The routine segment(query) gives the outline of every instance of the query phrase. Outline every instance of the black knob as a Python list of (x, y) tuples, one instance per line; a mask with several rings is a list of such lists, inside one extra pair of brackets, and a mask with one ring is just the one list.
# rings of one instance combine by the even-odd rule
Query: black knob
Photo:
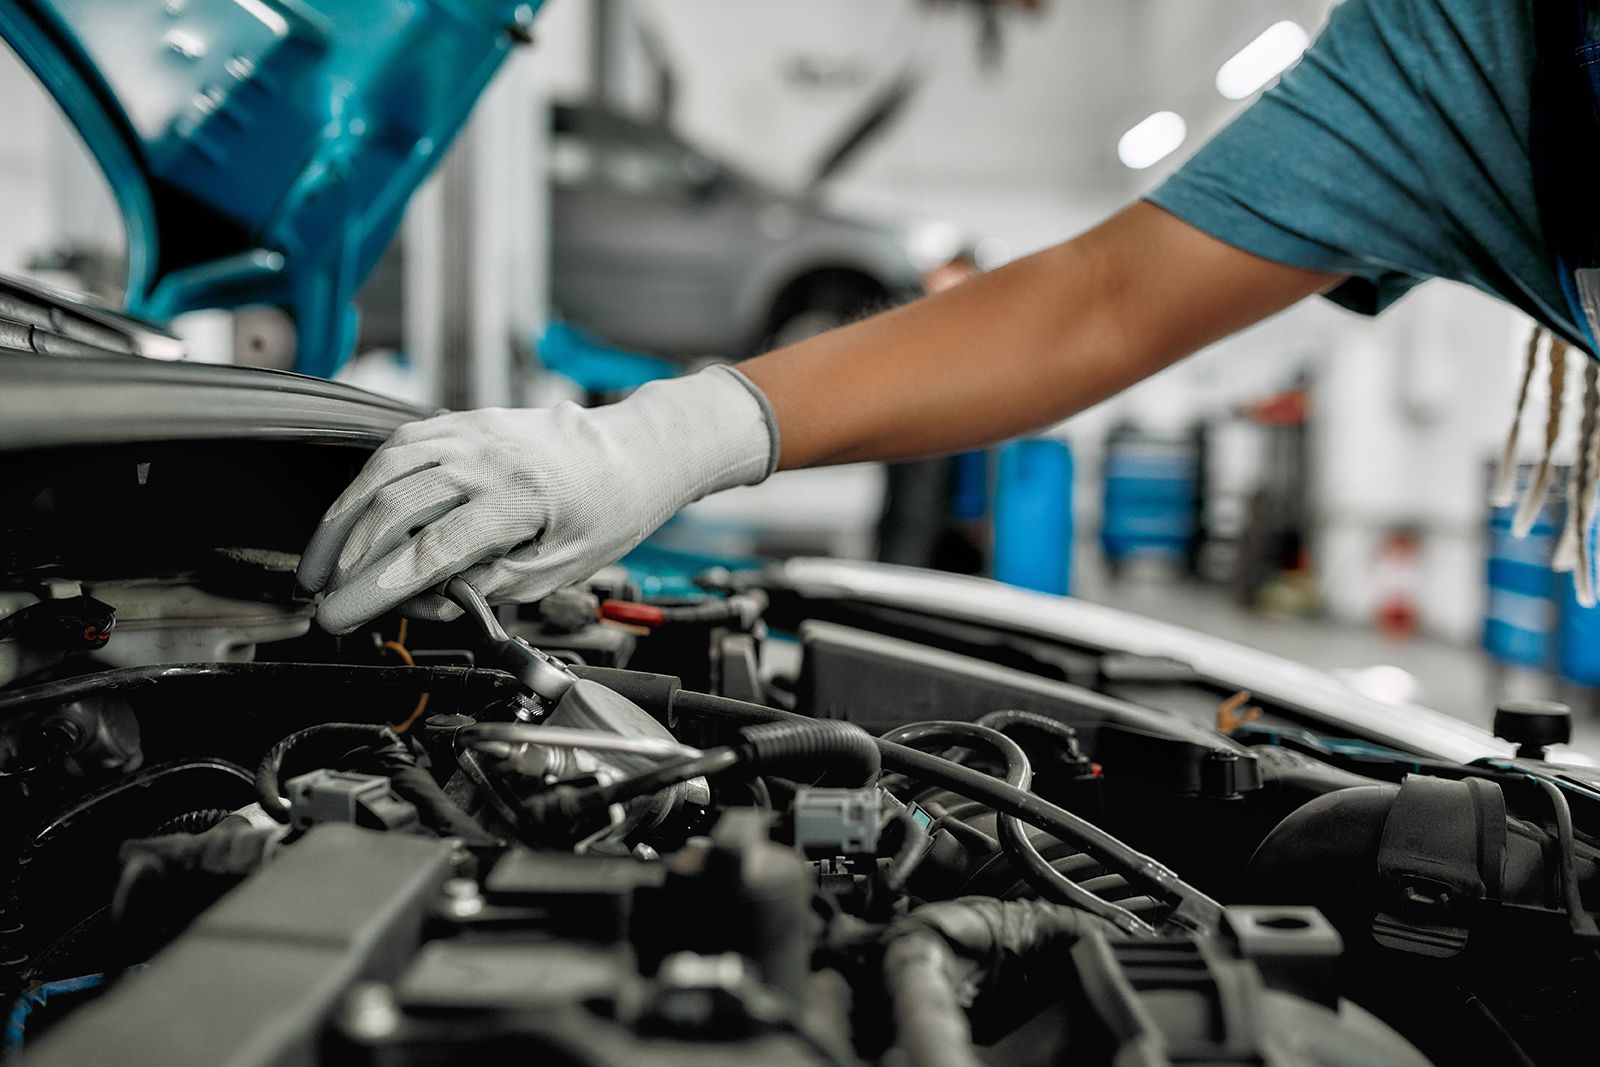
[(1565, 704), (1553, 701), (1509, 701), (1498, 704), (1494, 718), (1493, 731), (1497, 737), (1518, 744), (1517, 757), (1543, 760), (1546, 746), (1570, 742), (1571, 736), (1571, 707)]

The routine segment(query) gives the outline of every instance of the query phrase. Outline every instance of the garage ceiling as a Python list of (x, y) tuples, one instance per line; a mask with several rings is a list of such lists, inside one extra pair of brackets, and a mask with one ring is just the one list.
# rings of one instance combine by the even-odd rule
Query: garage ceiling
[(1270, 24), (1290, 18), (1311, 29), (1320, 26), (1333, 0), (1054, 0), (1042, 14), (1007, 13), (1001, 65), (989, 71), (978, 60), (976, 19), (969, 9), (928, 9), (916, 0), (809, 0), (646, 0), (640, 12), (655, 23), (682, 77), (681, 124), (690, 134), (764, 174), (780, 179), (805, 173), (809, 159), (879, 86), (909, 64), (923, 72), (924, 87), (894, 129), (856, 164), (863, 179), (902, 183), (1049, 182), (1104, 191), (1134, 191), (1160, 173), (1135, 175), (1118, 164), (1114, 147), (1122, 132), (1153, 111), (1167, 109), (1184, 114), (1192, 134), (1180, 158), (1225, 121), (1239, 105), (1221, 98), (1213, 84), (1218, 67)]

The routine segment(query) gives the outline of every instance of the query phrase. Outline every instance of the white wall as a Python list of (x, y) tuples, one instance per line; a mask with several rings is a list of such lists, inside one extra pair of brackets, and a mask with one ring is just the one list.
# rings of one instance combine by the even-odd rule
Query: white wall
[(1514, 398), (1516, 365), (1528, 325), (1518, 313), (1463, 287), (1435, 283), (1420, 290), (1379, 321), (1349, 323), (1332, 337), (1333, 347), (1322, 362), (1314, 426), (1320, 542), (1318, 546), (1329, 609), (1341, 618), (1370, 619), (1374, 608), (1370, 572), (1385, 531), (1400, 526), (1416, 527), (1422, 534), (1420, 603), (1426, 628), (1462, 641), (1473, 639), (1480, 624), (1483, 593), (1483, 548), (1488, 466), (1509, 424)]

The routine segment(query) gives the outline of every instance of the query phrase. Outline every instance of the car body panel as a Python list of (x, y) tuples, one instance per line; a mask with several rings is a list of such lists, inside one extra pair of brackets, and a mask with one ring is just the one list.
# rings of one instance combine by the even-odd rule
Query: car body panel
[(0, 353), (0, 394), (5, 400), (0, 425), (0, 451), (164, 441), (268, 440), (334, 443), (375, 450), (399, 426), (423, 416), (426, 412), (354, 388), (288, 372), (215, 365), (93, 358), (58, 360)]
[(184, 361), (181, 342), (153, 326), (107, 312), (64, 292), (0, 277), (0, 453), (37, 449), (163, 441), (267, 440), (338, 443), (371, 450), (381, 445), (396, 428), (429, 412), (350, 386), (289, 372)]
[[(811, 591), (831, 590), (838, 597), (991, 626), (1012, 632), (1078, 646), (1176, 661), (1189, 667), (1198, 677), (1232, 689), (1246, 689), (1259, 698), (1292, 709), (1323, 728), (1426, 757), (1461, 762), (1512, 755), (1515, 747), (1482, 729), (1438, 711), (1412, 704), (1388, 704), (1369, 698), (1323, 671), (1210, 635), (1073, 598), (1040, 594), (987, 580), (878, 563), (811, 558), (790, 560), (780, 567), (785, 579)], [(1551, 749), (1551, 761), (1588, 765), (1593, 762), (1569, 748)]]
[(350, 299), (397, 228), (406, 201), (437, 161), (538, 7), (538, 0), (20, 0), (0, 7), (0, 32), (61, 104), (104, 169), (128, 227), (128, 309), (159, 320), (200, 308), (268, 304), (289, 308), (297, 324), (297, 367), (321, 375), (331, 375), (353, 346), (356, 322)]
[(183, 345), (164, 328), (107, 310), (75, 294), (0, 274), (0, 351), (51, 356), (127, 355), (169, 360), (184, 358)]

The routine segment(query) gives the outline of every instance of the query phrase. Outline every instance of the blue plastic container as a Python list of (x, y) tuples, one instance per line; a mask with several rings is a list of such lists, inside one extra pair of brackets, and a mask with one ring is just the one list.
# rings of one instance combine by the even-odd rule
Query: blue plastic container
[(1575, 579), (1572, 574), (1560, 575), (1559, 668), (1562, 676), (1579, 685), (1600, 686), (1600, 607), (1584, 609), (1577, 600)]
[[(1493, 509), (1489, 522), (1487, 573), (1488, 593), (1482, 645), (1494, 657), (1506, 663), (1537, 668), (1552, 667), (1556, 664), (1559, 584), (1550, 564), (1565, 516), (1565, 508), (1553, 494), (1527, 537), (1519, 540), (1511, 533), (1516, 506)], [(1526, 483), (1527, 469), (1519, 473), (1518, 499)]]
[(1196, 534), (1200, 474), (1198, 450), (1192, 442), (1155, 440), (1113, 435), (1106, 443), (1102, 546), (1107, 560), (1114, 563), (1134, 558), (1184, 559)]
[(958, 454), (952, 458), (952, 483), (950, 499), (951, 517), (964, 522), (977, 522), (990, 518), (990, 453), (983, 449)]
[(1074, 467), (1070, 446), (1059, 440), (1035, 439), (1011, 442), (1000, 449), (994, 509), (993, 574), (1000, 581), (1023, 588), (1062, 595), (1069, 594), (1074, 530), (1072, 507)]

